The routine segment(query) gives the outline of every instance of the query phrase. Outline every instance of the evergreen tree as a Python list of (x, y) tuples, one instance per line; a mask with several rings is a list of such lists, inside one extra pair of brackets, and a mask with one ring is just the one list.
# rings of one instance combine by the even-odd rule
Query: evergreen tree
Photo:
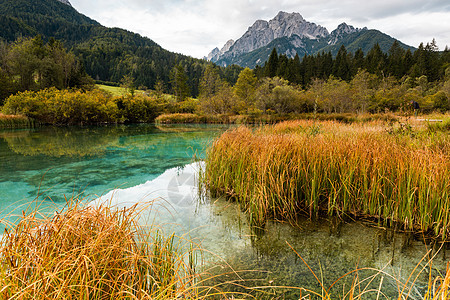
[(287, 73), (287, 80), (292, 83), (299, 84), (301, 83), (301, 66), (300, 59), (298, 53), (296, 53), (295, 57), (289, 61)]
[(315, 76), (315, 65), (313, 56), (309, 56), (305, 54), (301, 63), (301, 72), (303, 80), (302, 83), (303, 86), (306, 87), (311, 83), (312, 78), (316, 77)]
[(187, 81), (188, 79), (184, 68), (181, 64), (177, 64), (172, 70), (171, 74), (170, 74), (173, 92), (177, 101), (179, 102), (185, 100), (185, 98), (189, 96), (190, 92), (189, 91), (189, 86), (187, 85)]
[(429, 64), (427, 65), (426, 72), (425, 76), (426, 75), (429, 81), (435, 81), (439, 80), (441, 74), (440, 71), (440, 60), (439, 49), (436, 43), (436, 41), (433, 37), (432, 43), (427, 43), (425, 50), (427, 53)]
[(406, 74), (410, 74), (411, 72), (411, 68), (413, 67), (414, 63), (414, 58), (412, 53), (410, 49), (407, 49), (405, 53), (402, 60), (402, 63), (404, 71)]
[(365, 65), (365, 61), (364, 54), (363, 50), (360, 47), (355, 53), (354, 55), (353, 66), (356, 71), (361, 70), (359, 69), (364, 69)]
[(278, 66), (276, 74), (276, 76), (286, 79), (287, 79), (288, 75), (288, 62), (289, 60), (287, 56), (285, 55), (280, 55), (278, 59)]
[(394, 76), (399, 79), (399, 78), (403, 77), (406, 72), (405, 67), (406, 67), (403, 63), (403, 59), (405, 55), (405, 51), (400, 45), (398, 41), (394, 41), (394, 42), (389, 50), (388, 54), (387, 67), (387, 73), (390, 75)]
[(327, 79), (332, 73), (333, 62), (333, 58), (331, 52), (327, 52), (329, 53), (324, 53), (322, 57), (322, 66), (323, 72), (321, 76), (320, 75), (320, 79)]
[(344, 45), (342, 45), (339, 50), (333, 65), (333, 75), (343, 80), (350, 80), (351, 75), (350, 70), (350, 65), (348, 57), (347, 51)]
[(450, 64), (450, 50), (448, 46), (446, 46), (441, 56), (441, 61), (442, 65)]
[(382, 75), (385, 65), (385, 55), (382, 51), (378, 43), (376, 43), (371, 49), (367, 55), (366, 58), (366, 70), (370, 73), (378, 75)]
[(271, 53), (267, 62), (264, 68), (265, 68), (265, 70), (264, 75), (267, 77), (273, 77), (277, 76), (278, 66), (278, 55), (276, 49), (274, 48)]

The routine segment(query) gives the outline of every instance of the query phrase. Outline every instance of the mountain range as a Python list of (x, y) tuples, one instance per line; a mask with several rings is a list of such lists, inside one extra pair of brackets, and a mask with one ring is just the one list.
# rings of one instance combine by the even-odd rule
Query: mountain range
[[(169, 91), (172, 85), (171, 73), (180, 65), (186, 74), (191, 96), (198, 96), (201, 75), (208, 64), (208, 60), (225, 67), (220, 69), (221, 76), (233, 85), (236, 81), (242, 66), (252, 67), (264, 64), (274, 47), (279, 54), (285, 54), (290, 57), (327, 51), (336, 54), (340, 46), (344, 45), (350, 53), (360, 48), (366, 53), (377, 42), (386, 53), (395, 39), (376, 30), (358, 29), (344, 23), (330, 33), (325, 27), (307, 21), (298, 13), (281, 12), (273, 19), (269, 21), (257, 20), (238, 41), (228, 41), (222, 49), (214, 49), (207, 59), (202, 60), (166, 50), (150, 39), (120, 28), (108, 28), (80, 13), (73, 8), (69, 0), (0, 0), (0, 41), (11, 43), (22, 37), (33, 37), (40, 34), (44, 42), (54, 38), (63, 42), (65, 47), (72, 51), (83, 63), (87, 73), (96, 80), (118, 83), (126, 75), (131, 75), (137, 86), (152, 88), (161, 81)], [(401, 43), (403, 48), (413, 48)]]
[[(229, 40), (221, 49), (217, 48), (213, 49), (206, 58), (207, 60), (223, 66), (235, 64), (245, 67), (253, 68), (257, 65), (263, 65), (267, 60), (272, 50), (277, 49), (278, 54), (284, 54), (291, 58), (297, 54), (301, 57), (322, 52), (330, 52), (335, 56), (340, 48), (343, 44), (349, 52), (354, 52), (360, 48), (366, 53), (377, 43), (381, 46), (382, 51), (387, 52), (396, 39), (377, 30), (371, 30), (366, 28), (356, 28), (345, 23), (340, 24), (337, 28), (330, 33), (325, 27), (307, 21), (298, 13), (292, 13), (280, 12), (272, 20), (268, 21), (262, 20), (258, 20), (251, 26), (247, 30), (242, 37), (235, 41)], [(414, 50), (414, 48), (399, 42), (402, 48)]]

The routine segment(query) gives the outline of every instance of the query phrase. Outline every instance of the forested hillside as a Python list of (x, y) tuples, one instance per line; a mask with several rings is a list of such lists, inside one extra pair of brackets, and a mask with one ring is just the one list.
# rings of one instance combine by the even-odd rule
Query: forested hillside
[[(114, 82), (118, 83), (126, 74), (134, 78), (134, 84), (138, 87), (154, 88), (155, 84), (160, 81), (167, 92), (173, 92), (176, 87), (175, 74), (183, 72), (187, 81), (185, 95), (197, 96), (199, 79), (205, 67), (208, 63), (202, 60), (167, 51), (151, 40), (134, 33), (118, 28), (107, 28), (79, 13), (75, 9), (56, 0), (42, 0), (38, 1), (24, 0), (0, 0), (0, 38), (5, 42), (13, 42), (19, 37), (34, 37), (40, 34), (45, 43), (52, 38), (62, 41), (64, 46), (74, 53), (82, 62), (87, 73), (96, 80)], [(234, 83), (241, 68), (232, 67), (227, 70), (221, 70), (222, 77)]]
[(436, 82), (443, 79), (450, 64), (450, 51), (447, 46), (441, 53), (434, 40), (430, 43), (422, 44), (414, 52), (404, 49), (397, 40), (391, 45), (387, 53), (383, 52), (380, 45), (376, 44), (365, 54), (361, 48), (352, 53), (343, 44), (335, 56), (330, 52), (322, 52), (315, 55), (304, 55), (302, 59), (297, 55), (293, 58), (288, 58), (285, 54), (278, 55), (277, 50), (273, 49), (268, 61), (262, 67), (256, 66), (255, 73), (259, 78), (277, 76), (285, 79), (292, 83), (297, 84), (307, 88), (315, 78), (325, 80), (332, 76), (347, 81), (352, 80), (361, 69), (381, 77), (392, 77), (398, 80), (415, 80), (423, 75), (427, 82)]

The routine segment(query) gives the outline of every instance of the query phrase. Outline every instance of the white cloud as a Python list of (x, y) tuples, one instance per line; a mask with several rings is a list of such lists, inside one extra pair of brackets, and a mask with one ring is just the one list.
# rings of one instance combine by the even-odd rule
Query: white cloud
[(341, 23), (346, 22), (356, 27), (365, 27), (377, 29), (399, 39), (409, 45), (416, 46), (421, 42), (428, 42), (435, 37), (441, 49), (450, 44), (450, 4), (448, 0), (433, 0), (429, 1), (417, 0), (384, 0), (364, 2), (353, 0), (328, 1), (322, 0), (170, 0), (163, 1), (158, 0), (69, 0), (76, 9), (106, 26), (124, 28), (148, 37), (166, 49), (196, 57), (202, 57), (215, 47), (220, 47), (230, 38), (237, 39), (258, 19), (270, 20), (281, 10), (301, 13), (306, 20), (326, 27), (330, 32)]

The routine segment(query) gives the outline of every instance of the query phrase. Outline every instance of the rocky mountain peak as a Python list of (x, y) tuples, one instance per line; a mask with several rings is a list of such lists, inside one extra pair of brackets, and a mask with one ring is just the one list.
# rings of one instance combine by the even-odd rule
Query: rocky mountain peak
[(359, 29), (361, 28), (356, 28), (352, 26), (347, 24), (344, 22), (339, 25), (336, 29), (331, 32), (329, 44), (334, 45), (339, 41), (339, 39), (346, 35), (362, 31), (362, 30), (366, 30), (368, 28)]
[(331, 35), (337, 35), (348, 34), (359, 31), (353, 27), (354, 26), (348, 25), (344, 22), (339, 25), (338, 26), (334, 31), (332, 31)]
[[(253, 25), (249, 27), (246, 33), (229, 47), (230, 48), (218, 57), (221, 58), (225, 55), (231, 57), (239, 55), (243, 53), (247, 53), (267, 45), (275, 39), (283, 37), (291, 37), (295, 35), (301, 38), (314, 39), (318, 39), (330, 35), (326, 28), (306, 21), (299, 13), (289, 13), (281, 11), (270, 21), (261, 20), (257, 20)], [(217, 58), (217, 52), (216, 49), (207, 56)], [(210, 59), (214, 62), (218, 60)]]
[(226, 52), (233, 46), (234, 42), (235, 41), (231, 39), (226, 42), (226, 44), (220, 50), (217, 47), (212, 50), (205, 59), (209, 61), (216, 61)]
[[(269, 58), (271, 51), (275, 48), (278, 54), (284, 54), (288, 57), (292, 58), (296, 55), (302, 56), (316, 54), (321, 52), (330, 52), (335, 56), (342, 44), (351, 51), (360, 48), (367, 53), (375, 42), (388, 43), (392, 43), (395, 39), (376, 30), (370, 30), (365, 27), (361, 29), (351, 26), (346, 23), (342, 23), (334, 30), (330, 34), (326, 28), (306, 20), (298, 13), (291, 13), (280, 11), (274, 18), (268, 21), (262, 20), (257, 21), (235, 42), (230, 41), (220, 51), (217, 47), (211, 52), (207, 59), (222, 66), (233, 64), (254, 68), (257, 65), (262, 65)], [(408, 45), (402, 45), (406, 49)]]
[(248, 28), (247, 32), (253, 32), (265, 30), (268, 28), (269, 24), (267, 21), (263, 20), (257, 20), (253, 25)]
[(289, 21), (290, 20), (295, 21), (293, 22), (301, 23), (305, 21), (305, 19), (298, 13), (289, 13), (281, 11), (269, 22), (276, 22), (280, 23)]
[(287, 13), (280, 11), (275, 18), (269, 21), (269, 26), (274, 34), (274, 38), (285, 37), (290, 37), (294, 35), (298, 35), (300, 37), (304, 37), (314, 39), (327, 36), (329, 34), (327, 30), (323, 27), (306, 21), (299, 13)]
[(67, 5), (72, 6), (70, 2), (68, 1), (70, 0), (57, 0), (60, 2)]
[(226, 52), (232, 47), (235, 42), (234, 40), (230, 39), (230, 41), (229, 39), (220, 51), (222, 54)]

